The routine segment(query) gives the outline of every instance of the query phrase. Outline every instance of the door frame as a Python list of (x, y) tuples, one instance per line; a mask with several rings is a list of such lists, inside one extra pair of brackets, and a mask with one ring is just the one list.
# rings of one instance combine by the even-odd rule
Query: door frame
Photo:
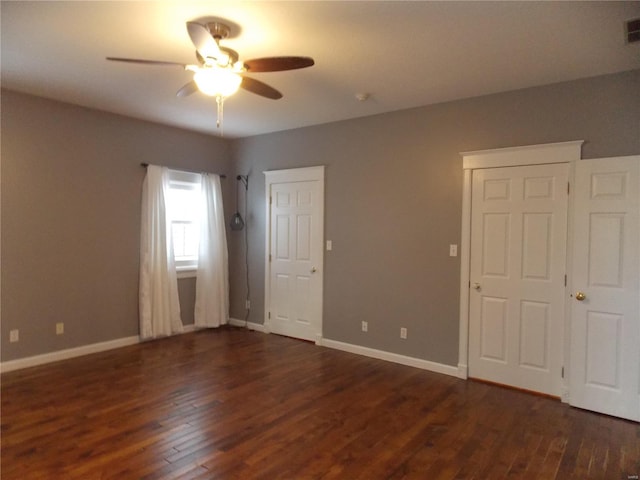
[[(581, 151), (583, 140), (494, 149), (478, 151), (462, 152), (464, 173), (463, 180), (462, 213), (460, 260), (461, 264), (460, 285), (459, 351), (458, 370), (458, 377), (468, 379), (469, 337), (470, 276), (472, 186), (473, 170), (479, 169), (547, 164), (564, 163), (569, 163), (569, 177), (570, 183), (573, 176), (573, 163), (581, 158)], [(564, 365), (568, 365), (566, 342), (568, 338), (567, 303), (565, 299), (564, 329), (565, 337), (562, 342)], [(561, 397), (563, 402), (568, 401), (568, 375), (563, 375)], [(572, 204), (570, 195), (568, 206), (568, 215), (570, 218)], [(568, 247), (571, 239), (569, 230), (568, 235)], [(570, 255), (567, 248), (567, 262)]]
[(315, 342), (318, 346), (322, 341), (323, 318), (324, 253), (324, 225), (325, 165), (287, 169), (263, 171), (265, 178), (265, 217), (266, 221), (265, 230), (265, 270), (264, 317), (263, 321), (265, 333), (271, 333), (269, 313), (270, 311), (271, 287), (270, 283), (271, 273), (270, 253), (271, 249), (271, 188), (273, 184), (318, 181), (320, 195), (319, 204), (321, 243), (319, 263), (320, 267), (316, 275), (320, 277), (318, 282), (320, 290), (319, 321), (315, 334), (316, 338)]

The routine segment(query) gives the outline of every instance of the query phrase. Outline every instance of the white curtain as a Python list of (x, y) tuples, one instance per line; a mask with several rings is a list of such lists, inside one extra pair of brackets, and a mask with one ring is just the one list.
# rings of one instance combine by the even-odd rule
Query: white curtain
[(168, 168), (149, 165), (143, 186), (141, 236), (139, 301), (140, 317), (140, 336), (144, 339), (166, 336), (183, 331), (178, 296), (177, 279), (171, 233), (171, 226), (166, 214), (166, 200), (169, 187)]
[(229, 311), (228, 257), (224, 216), (220, 182), (220, 176), (211, 174), (203, 174), (201, 178), (201, 214), (199, 251), (196, 284), (196, 295), (194, 315), (196, 327), (216, 327), (228, 323)]

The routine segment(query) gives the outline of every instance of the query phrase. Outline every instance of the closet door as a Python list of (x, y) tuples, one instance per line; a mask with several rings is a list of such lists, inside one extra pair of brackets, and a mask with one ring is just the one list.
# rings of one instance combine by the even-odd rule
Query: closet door
[(469, 376), (480, 379), (560, 397), (561, 382), (565, 295), (564, 283), (566, 252), (568, 163), (483, 169), (474, 170), (472, 182), (469, 316)]
[(570, 403), (575, 406), (638, 421), (640, 417), (640, 233), (639, 227), (640, 219), (639, 191), (640, 187), (640, 156), (577, 161), (574, 189), (573, 236), (571, 314)]

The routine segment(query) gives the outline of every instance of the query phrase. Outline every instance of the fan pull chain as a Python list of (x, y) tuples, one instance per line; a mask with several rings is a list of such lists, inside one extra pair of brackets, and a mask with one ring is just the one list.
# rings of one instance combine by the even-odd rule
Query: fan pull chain
[(222, 95), (218, 95), (217, 97), (216, 95), (217, 111), (217, 120), (216, 125), (220, 132), (220, 136), (223, 136), (223, 108), (224, 98)]

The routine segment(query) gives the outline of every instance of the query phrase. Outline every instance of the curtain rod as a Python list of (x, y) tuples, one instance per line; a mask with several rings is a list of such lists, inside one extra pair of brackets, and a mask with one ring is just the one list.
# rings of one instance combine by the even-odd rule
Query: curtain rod
[[(173, 170), (191, 173), (197, 173), (199, 174), (204, 172), (199, 171), (184, 169), (168, 167), (171, 170)], [(149, 164), (147, 163), (141, 163), (140, 165), (145, 168), (149, 166)], [(220, 179), (226, 179), (226, 175), (224, 174), (219, 174)], [(206, 172), (209, 173), (211, 172)]]

